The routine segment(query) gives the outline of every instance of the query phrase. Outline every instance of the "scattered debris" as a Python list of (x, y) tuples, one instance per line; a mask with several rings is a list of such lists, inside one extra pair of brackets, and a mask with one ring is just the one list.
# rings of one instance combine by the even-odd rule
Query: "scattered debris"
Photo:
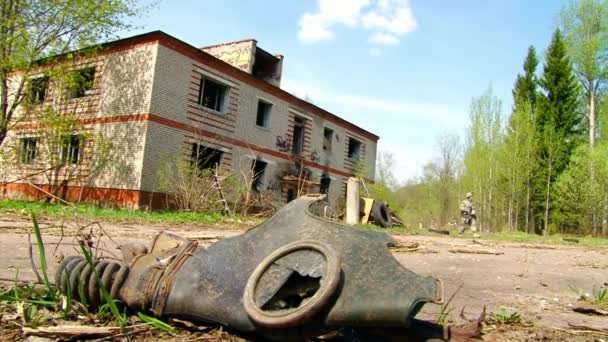
[(608, 335), (608, 327), (604, 326), (598, 326), (591, 324), (584, 325), (580, 324), (578, 324), (568, 323), (569, 327), (580, 331), (585, 331), (590, 332), (588, 331), (603, 333)]
[(448, 230), (434, 229), (436, 228), (431, 228), (427, 230), (430, 232), (431, 232), (444, 235), (450, 235), (450, 231)]
[(572, 310), (575, 312), (585, 314), (593, 315), (608, 316), (608, 311), (591, 307), (581, 306), (577, 307), (574, 307)]
[(525, 248), (532, 249), (545, 249), (552, 250), (559, 249), (557, 248), (559, 247), (550, 245), (542, 244), (516, 244), (518, 245), (513, 245), (513, 247)]
[(489, 249), (468, 248), (453, 248), (449, 250), (449, 252), (454, 253), (475, 254), (498, 255), (501, 255), (505, 253)]
[(33, 328), (23, 327), (22, 331), (25, 336), (33, 336), (57, 338), (80, 338), (96, 336), (99, 337), (112, 335), (121, 332), (121, 327), (115, 327), (104, 326), (100, 327), (89, 326), (71, 325), (64, 325), (62, 326), (57, 326)]

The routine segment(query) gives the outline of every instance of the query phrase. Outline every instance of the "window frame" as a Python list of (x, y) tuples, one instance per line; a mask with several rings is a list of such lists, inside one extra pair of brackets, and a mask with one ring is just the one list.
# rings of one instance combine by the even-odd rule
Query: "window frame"
[[(60, 161), (62, 165), (76, 165), (80, 163), (82, 158), (82, 153), (84, 142), (83, 136), (79, 134), (71, 134), (73, 135), (68, 135), (62, 138), (60, 150)], [(75, 148), (72, 143), (76, 140), (78, 145)], [(74, 150), (76, 150), (76, 154), (74, 154)]]
[(320, 178), (319, 183), (319, 193), (329, 195), (330, 190), (331, 186), (331, 181), (332, 181), (330, 176), (324, 173)]
[[(75, 70), (71, 72), (71, 78), (70, 82), (74, 82), (74, 84), (68, 84), (68, 99), (76, 99), (88, 96), (93, 88), (95, 83), (96, 67), (94, 66), (87, 66), (89, 67), (80, 68)], [(90, 80), (85, 79), (83, 75), (86, 71), (91, 71), (89, 74)], [(78, 80), (77, 77), (82, 77), (82, 79)]]
[[(323, 145), (322, 147), (324, 151), (328, 152), (332, 152), (333, 146), (333, 142), (335, 131), (332, 129), (328, 127), (324, 127), (323, 134)], [(329, 136), (328, 138), (327, 132), (329, 132)]]
[[(19, 161), (21, 165), (34, 165), (36, 162), (38, 151), (38, 147), (40, 139), (39, 137), (20, 137), (20, 142)], [(31, 147), (33, 143), (33, 148)]]
[[(306, 118), (296, 115), (294, 118), (293, 131), (293, 135), (291, 140), (292, 146), (291, 151), (293, 155), (301, 155), (304, 151), (304, 145), (306, 129)], [(299, 129), (301, 133), (299, 137), (298, 141), (296, 141), (296, 127)]]
[[(27, 96), (27, 100), (29, 104), (34, 105), (39, 105), (44, 103), (48, 94), (50, 79), (48, 75), (41, 75), (43, 76), (30, 77), (28, 81)], [(44, 86), (40, 90), (40, 88), (33, 89), (35, 85), (41, 85), (38, 83), (34, 83), (34, 82), (42, 81)], [(43, 96), (38, 96), (41, 92)]]
[[(222, 165), (222, 161), (224, 156), (224, 151), (219, 149), (198, 143), (194, 142), (192, 145), (192, 149), (190, 161), (190, 166), (196, 166), (200, 170), (213, 170), (216, 166), (219, 167)], [(208, 165), (210, 161), (214, 160), (216, 155), (219, 156), (217, 161), (211, 165)], [(205, 158), (204, 151), (210, 150), (210, 152)]]
[[(348, 144), (347, 157), (352, 160), (357, 160), (357, 161), (361, 159), (361, 151), (363, 143), (363, 142), (355, 138), (349, 136), (348, 140)], [(353, 145), (352, 142), (356, 142), (357, 149), (356, 154), (351, 149)]]
[[(273, 103), (266, 101), (262, 99), (258, 98), (258, 104), (256, 112), (256, 127), (268, 129), (270, 128), (271, 112), (272, 114)], [(260, 114), (260, 105), (262, 105), (266, 108), (263, 114), (263, 124), (261, 125), (258, 123)]]
[[(203, 76), (199, 83), (199, 92), (197, 100), (197, 104), (210, 110), (219, 113), (224, 113), (225, 111), (227, 94), (230, 90), (230, 86), (222, 82), (215, 79), (209, 77)], [(204, 101), (205, 86), (207, 82), (215, 84), (218, 88), (222, 90), (218, 100), (216, 96), (215, 105), (212, 107), (205, 105), (203, 99)]]
[[(266, 173), (269, 163), (261, 159), (254, 159), (252, 165), (252, 180), (251, 184), (253, 192), (260, 192), (264, 191), (263, 186), (264, 188), (264, 181)], [(258, 163), (263, 166), (260, 171), (256, 171)]]

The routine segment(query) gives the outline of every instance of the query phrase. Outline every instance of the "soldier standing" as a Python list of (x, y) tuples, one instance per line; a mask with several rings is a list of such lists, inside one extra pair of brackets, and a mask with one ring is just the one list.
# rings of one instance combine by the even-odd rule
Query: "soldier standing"
[(461, 202), (460, 207), (460, 226), (458, 230), (460, 234), (464, 233), (468, 229), (474, 232), (476, 229), (475, 225), (476, 217), (475, 211), (473, 203), (473, 195), (470, 191), (466, 195), (466, 199)]

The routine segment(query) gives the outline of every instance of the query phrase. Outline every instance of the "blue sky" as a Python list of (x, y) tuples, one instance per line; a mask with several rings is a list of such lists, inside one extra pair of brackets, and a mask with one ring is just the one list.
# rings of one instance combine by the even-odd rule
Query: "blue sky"
[(529, 45), (533, 45), (543, 55), (557, 22), (559, 10), (567, 0), (336, 0), (250, 1), (164, 0), (135, 24), (140, 27), (121, 36), (125, 36), (159, 29), (196, 46), (201, 46), (253, 37), (264, 50), (285, 55), (281, 87), (302, 97), (309, 96), (314, 103), (380, 136), (379, 150), (392, 152), (396, 158), (395, 175), (402, 181), (421, 174), (422, 166), (435, 156), (436, 136), (445, 132), (463, 135), (468, 122), (468, 110), (472, 97), (480, 96), (491, 84), (496, 95), (503, 100), (503, 112), (508, 115), (511, 105), (511, 89)]

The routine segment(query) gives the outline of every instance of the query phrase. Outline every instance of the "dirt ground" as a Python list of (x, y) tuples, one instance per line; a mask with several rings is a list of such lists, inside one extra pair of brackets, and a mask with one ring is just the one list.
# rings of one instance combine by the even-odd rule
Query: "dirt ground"
[[(394, 237), (398, 242), (408, 245), (415, 242), (420, 246), (413, 251), (394, 252), (394, 256), (407, 268), (420, 274), (432, 276), (442, 279), (445, 285), (446, 300), (458, 291), (448, 307), (448, 319), (457, 323), (462, 323), (461, 310), (468, 319), (477, 318), (485, 306), (488, 313), (517, 312), (525, 324), (495, 329), (491, 326), (486, 329), (486, 339), (495, 341), (578, 340), (582, 341), (608, 339), (608, 334), (588, 331), (593, 327), (600, 328), (608, 327), (608, 316), (591, 316), (573, 312), (572, 308), (581, 304), (573, 288), (592, 294), (594, 287), (608, 286), (608, 248), (575, 246), (536, 245), (455, 238), (440, 236), (411, 236), (399, 235)], [(164, 227), (157, 225), (102, 223), (103, 230), (113, 239), (104, 238), (101, 246), (106, 256), (120, 256), (115, 246), (132, 241), (141, 241), (147, 244), (160, 231), (168, 231), (185, 237), (199, 239), (204, 243), (212, 243), (218, 239), (242, 233), (249, 226), (236, 222), (228, 225), (185, 225)], [(0, 217), (0, 279), (5, 280), (13, 279), (18, 269), (21, 280), (35, 280), (28, 254), (27, 230), (31, 223), (27, 219), (18, 216)], [(40, 220), (46, 247), (47, 260), (51, 260), (50, 271), (55, 271), (54, 256), (76, 254), (77, 245), (69, 235), (83, 222), (66, 222), (65, 237), (61, 239), (61, 230), (56, 227), (56, 222)], [(441, 306), (428, 303), (418, 317), (435, 320), (439, 314)], [(458, 248), (479, 248), (500, 253), (496, 255), (454, 253), (450, 251)], [(61, 246), (55, 251), (55, 244), (61, 240)], [(574, 326), (588, 326), (584, 330)], [(33, 251), (36, 260), (35, 247)]]

